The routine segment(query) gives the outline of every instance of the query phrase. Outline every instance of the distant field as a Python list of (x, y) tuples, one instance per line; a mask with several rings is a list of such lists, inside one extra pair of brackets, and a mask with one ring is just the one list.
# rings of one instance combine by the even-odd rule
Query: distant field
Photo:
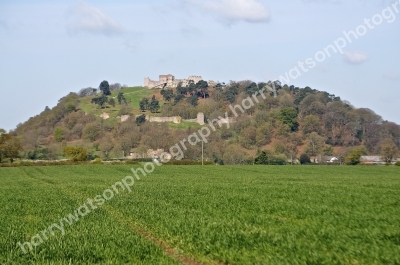
[[(123, 92), (128, 102), (129, 102), (133, 109), (135, 109), (138, 115), (139, 103), (142, 98), (147, 97), (158, 90), (152, 90), (142, 87), (131, 87), (116, 91), (113, 91), (110, 97), (114, 97), (116, 102), (117, 103), (117, 96), (119, 92)], [(107, 112), (111, 117), (115, 118), (117, 115), (119, 108), (120, 110), (120, 105), (116, 104), (115, 107), (106, 106), (108, 107), (103, 109), (98, 109), (95, 105), (91, 103), (92, 96), (88, 96), (90, 97), (85, 97), (80, 99), (80, 105), (82, 110), (88, 113), (99, 115), (103, 112)]]
[(66, 225), (64, 237), (59, 232), (41, 244), (31, 253), (24, 255), (16, 243), (25, 241), (75, 210), (89, 198), (93, 198), (127, 175), (132, 175), (129, 166), (84, 165), (72, 166), (0, 168), (0, 200), (2, 207), (0, 222), (0, 264), (237, 264), (400, 264), (400, 167), (256, 166), (166, 166), (157, 168), (155, 172), (137, 181), (132, 187), (132, 193), (122, 192), (71, 226)]

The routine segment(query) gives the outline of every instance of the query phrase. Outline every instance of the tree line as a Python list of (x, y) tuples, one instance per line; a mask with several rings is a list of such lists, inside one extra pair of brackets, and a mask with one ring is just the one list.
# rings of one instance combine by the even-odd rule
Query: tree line
[[(222, 127), (210, 136), (210, 143), (205, 146), (205, 156), (207, 160), (222, 164), (267, 163), (278, 163), (297, 160), (303, 156), (304, 161), (313, 160), (322, 156), (337, 156), (341, 161), (351, 164), (358, 164), (362, 154), (380, 155), (386, 161), (392, 161), (397, 158), (400, 145), (400, 125), (387, 121), (368, 108), (356, 108), (346, 101), (332, 94), (307, 87), (301, 88), (293, 86), (283, 85), (278, 81), (256, 83), (248, 80), (235, 82), (221, 83), (211, 86), (206, 81), (191, 82), (186, 86), (180, 85), (176, 88), (166, 88), (159, 91), (163, 99), (157, 100), (157, 90), (152, 97), (141, 99), (139, 112), (149, 111), (164, 116), (180, 116), (184, 119), (195, 119), (198, 112), (203, 112), (206, 119), (215, 119), (230, 111), (229, 105), (241, 104), (244, 99), (268, 85), (276, 88), (277, 96), (270, 94), (253, 107), (248, 109), (231, 124), (229, 129)], [(134, 118), (122, 123), (109, 120), (105, 121), (94, 115), (81, 110), (79, 94), (71, 93), (61, 99), (55, 108), (47, 108), (40, 114), (19, 125), (12, 133), (20, 138), (23, 149), (22, 157), (33, 159), (55, 159), (65, 155), (63, 151), (66, 146), (78, 145), (86, 149), (90, 157), (100, 156), (104, 159), (123, 156), (132, 152), (145, 154), (147, 149), (169, 148), (171, 144), (177, 142), (196, 130), (195, 126), (180, 129), (172, 128), (167, 124), (147, 123), (144, 115)], [(122, 113), (131, 114), (131, 107), (120, 90), (116, 99)], [(201, 155), (200, 147), (191, 147), (184, 152), (188, 159), (197, 160)], [(101, 94), (93, 98), (109, 97), (110, 93), (108, 83), (104, 80), (99, 87)]]
[(6, 133), (6, 131), (5, 130), (0, 128), (0, 163), (2, 163), (4, 159), (9, 159), (10, 162), (13, 163), (15, 159), (20, 157), (20, 153), (22, 150), (22, 146), (19, 138), (14, 135), (14, 134), (10, 133)]

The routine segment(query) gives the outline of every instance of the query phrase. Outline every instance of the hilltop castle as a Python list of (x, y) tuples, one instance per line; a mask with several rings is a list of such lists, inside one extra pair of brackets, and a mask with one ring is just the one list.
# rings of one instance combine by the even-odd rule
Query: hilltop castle
[(189, 82), (191, 79), (195, 83), (199, 82), (200, 81), (204, 79), (200, 76), (190, 76), (186, 79), (175, 79), (174, 75), (169, 74), (167, 75), (160, 75), (159, 77), (159, 81), (154, 81), (149, 78), (145, 78), (144, 81), (144, 87), (146, 87), (150, 89), (155, 88), (162, 88), (166, 87), (175, 88), (177, 87), (179, 83), (182, 83), (182, 86), (186, 86)]

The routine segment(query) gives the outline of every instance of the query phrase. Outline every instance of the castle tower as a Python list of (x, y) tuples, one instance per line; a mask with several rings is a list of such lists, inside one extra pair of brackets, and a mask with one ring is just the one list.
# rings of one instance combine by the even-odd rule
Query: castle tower
[(204, 118), (205, 120), (204, 113), (200, 112), (197, 114), (197, 121), (200, 125), (204, 125), (205, 123)]
[(146, 87), (150, 88), (150, 78), (146, 77), (148, 78), (144, 78), (144, 87)]

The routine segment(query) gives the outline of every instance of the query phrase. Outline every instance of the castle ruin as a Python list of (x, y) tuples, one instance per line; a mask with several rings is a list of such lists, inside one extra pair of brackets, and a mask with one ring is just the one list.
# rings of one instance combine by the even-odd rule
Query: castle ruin
[(204, 79), (200, 76), (190, 76), (186, 79), (175, 79), (175, 76), (174, 76), (170, 74), (167, 75), (160, 75), (158, 81), (151, 80), (150, 78), (145, 78), (144, 81), (144, 87), (146, 87), (150, 89), (157, 88), (163, 88), (167, 87), (172, 88), (176, 88), (180, 82), (181, 84), (182, 82), (182, 86), (187, 86), (190, 80), (196, 83)]

